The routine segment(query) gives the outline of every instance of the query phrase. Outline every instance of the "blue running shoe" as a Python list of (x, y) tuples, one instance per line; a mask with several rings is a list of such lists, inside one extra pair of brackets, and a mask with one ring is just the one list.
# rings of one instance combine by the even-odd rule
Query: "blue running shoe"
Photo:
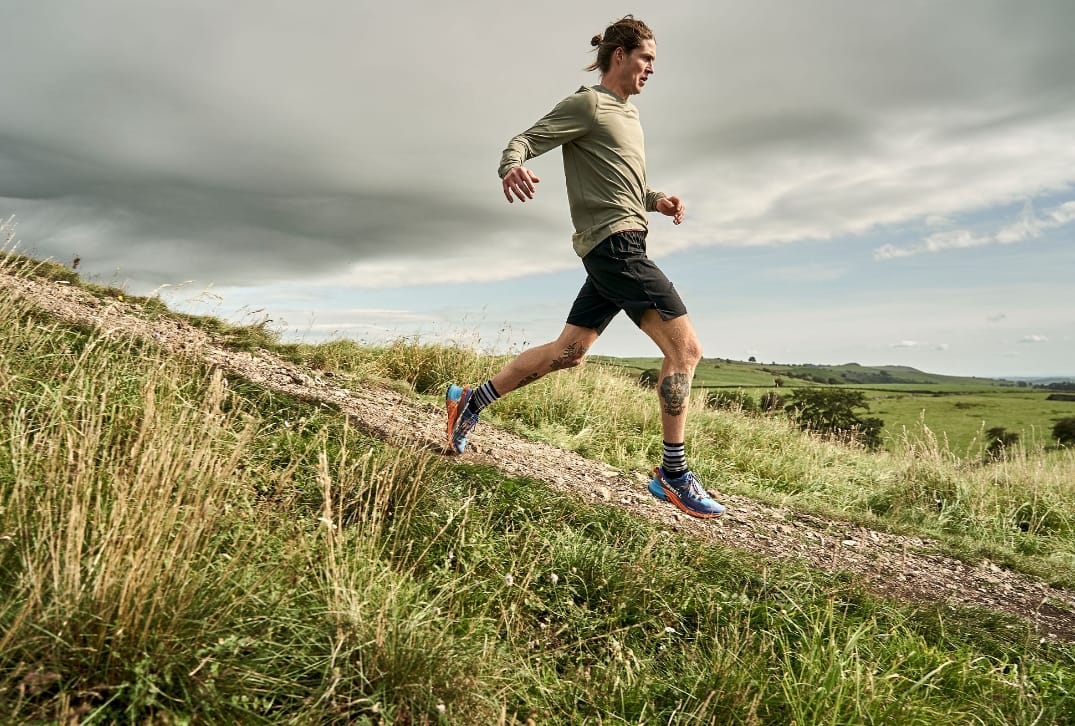
[(692, 472), (688, 471), (679, 477), (666, 479), (660, 467), (655, 467), (654, 472), (655, 476), (648, 485), (649, 492), (655, 497), (663, 501), (668, 501), (682, 511), (691, 516), (701, 518), (713, 518), (721, 516), (725, 512), (725, 507), (712, 499)]
[(467, 443), (466, 438), (478, 422), (479, 416), (466, 409), (474, 391), (468, 387), (464, 386), (449, 385), (446, 395), (447, 421), (447, 438), (449, 450), (460, 455), (464, 452)]

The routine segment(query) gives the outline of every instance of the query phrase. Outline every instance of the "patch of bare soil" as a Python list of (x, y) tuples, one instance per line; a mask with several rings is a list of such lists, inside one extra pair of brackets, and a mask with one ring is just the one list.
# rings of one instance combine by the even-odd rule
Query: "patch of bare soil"
[[(1044, 637), (1075, 641), (1075, 592), (1058, 588), (986, 561), (971, 565), (945, 555), (929, 540), (874, 531), (852, 523), (776, 508), (742, 496), (721, 495), (729, 511), (718, 520), (696, 520), (651, 497), (646, 490), (647, 474), (627, 475), (572, 452), (529, 441), (485, 424), (472, 435), (473, 445), (462, 460), (490, 464), (505, 473), (544, 481), (558, 490), (599, 505), (616, 506), (707, 542), (716, 542), (778, 560), (795, 560), (825, 571), (848, 573), (870, 590), (913, 602), (975, 606), (1014, 615), (1034, 625)], [(110, 298), (99, 298), (76, 286), (19, 276), (0, 270), (0, 294), (17, 296), (61, 319), (95, 326), (107, 335), (137, 336), (152, 340), (170, 352), (199, 359), (252, 382), (309, 400), (325, 402), (338, 407), (358, 427), (395, 445), (418, 447), (444, 453), (444, 411), (385, 388), (347, 389), (332, 379), (288, 363), (267, 352), (247, 353), (228, 350), (202, 331), (178, 320), (148, 320), (137, 305)]]

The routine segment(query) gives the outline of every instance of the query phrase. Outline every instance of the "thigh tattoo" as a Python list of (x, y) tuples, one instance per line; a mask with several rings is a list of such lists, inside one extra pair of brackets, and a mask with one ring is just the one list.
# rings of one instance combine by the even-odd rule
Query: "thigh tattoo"
[(671, 416), (677, 416), (683, 413), (684, 406), (690, 392), (691, 382), (689, 376), (684, 373), (673, 373), (663, 379), (660, 385), (660, 396), (664, 403), (664, 412)]

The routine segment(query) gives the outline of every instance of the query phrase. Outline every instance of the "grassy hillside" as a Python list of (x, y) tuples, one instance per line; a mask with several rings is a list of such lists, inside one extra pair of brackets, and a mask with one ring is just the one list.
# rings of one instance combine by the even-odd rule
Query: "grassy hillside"
[[(931, 604), (904, 605), (862, 590), (854, 581), (699, 543), (609, 507), (585, 506), (538, 483), (411, 449), (397, 449), (354, 431), (335, 410), (281, 395), (137, 342), (55, 322), (0, 292), (0, 656), (0, 709), (7, 723), (605, 723), (765, 723), (1034, 724), (1075, 722), (1075, 650), (996, 614)], [(1031, 449), (995, 466), (967, 468), (927, 438), (909, 437), (897, 453), (873, 454), (804, 435), (784, 423), (704, 410), (695, 402), (689, 440), (696, 469), (723, 489), (779, 500), (793, 512), (823, 509), (940, 539), (969, 556), (982, 555), (1064, 582), (1075, 584), (1074, 457)], [(592, 366), (544, 380), (497, 404), (496, 417), (506, 426), (629, 469), (647, 467), (660, 444), (652, 394), (618, 371)], [(469, 352), (404, 341), (381, 350), (344, 343), (276, 348), (355, 385), (387, 382), (410, 395), (436, 397), (447, 380), (477, 380), (500, 363)], [(265, 331), (238, 331), (217, 325), (239, 344), (266, 340)]]

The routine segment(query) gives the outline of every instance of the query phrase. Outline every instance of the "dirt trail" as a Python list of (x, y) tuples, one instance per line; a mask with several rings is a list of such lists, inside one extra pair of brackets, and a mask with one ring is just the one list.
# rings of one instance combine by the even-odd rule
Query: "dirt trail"
[[(797, 560), (826, 571), (851, 573), (869, 589), (910, 601), (972, 605), (1012, 614), (1034, 624), (1044, 637), (1075, 641), (1075, 592), (1054, 588), (1027, 576), (984, 562), (972, 566), (944, 555), (929, 540), (878, 532), (851, 523), (779, 509), (742, 496), (721, 496), (729, 511), (719, 520), (695, 520), (648, 495), (645, 475), (629, 476), (571, 452), (531, 442), (485, 424), (472, 437), (474, 445), (463, 460), (492, 464), (503, 472), (541, 480), (580, 499), (621, 508), (692, 536), (781, 560)], [(406, 398), (388, 388), (349, 389), (265, 352), (250, 353), (230, 351), (203, 332), (179, 320), (148, 320), (137, 305), (110, 298), (100, 298), (76, 286), (13, 275), (0, 267), (0, 295), (15, 295), (64, 320), (92, 325), (109, 335), (139, 336), (154, 341), (168, 351), (198, 359), (259, 384), (306, 399), (330, 403), (345, 413), (356, 426), (396, 445), (443, 451), (442, 409)]]

